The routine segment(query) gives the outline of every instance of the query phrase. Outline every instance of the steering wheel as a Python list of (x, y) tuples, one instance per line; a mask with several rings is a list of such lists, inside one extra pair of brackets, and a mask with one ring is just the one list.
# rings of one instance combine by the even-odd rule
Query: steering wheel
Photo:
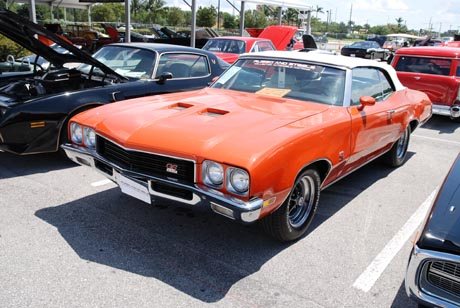
[(15, 59), (13, 55), (9, 54), (8, 54), (6, 58), (6, 62), (7, 62), (13, 66), (15, 62)]

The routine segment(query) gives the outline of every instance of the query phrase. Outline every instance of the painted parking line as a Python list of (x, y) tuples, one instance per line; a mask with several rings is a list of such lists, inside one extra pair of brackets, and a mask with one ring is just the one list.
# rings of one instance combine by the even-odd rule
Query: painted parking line
[(436, 188), (423, 203), (419, 207), (400, 230), (396, 234), (387, 244), (380, 253), (376, 256), (372, 262), (360, 276), (356, 280), (353, 285), (353, 287), (362, 291), (368, 292), (379, 278), (396, 255), (409, 239), (419, 226), (425, 217), (436, 194), (437, 190)]
[(412, 134), (412, 136), (419, 138), (435, 141), (439, 142), (443, 142), (458, 145), (460, 145), (460, 142), (438, 138), (429, 137), (416, 134)]
[(112, 181), (108, 179), (103, 179), (105, 180), (101, 180), (96, 182), (91, 183), (91, 186), (96, 187), (107, 185), (107, 184), (112, 183)]

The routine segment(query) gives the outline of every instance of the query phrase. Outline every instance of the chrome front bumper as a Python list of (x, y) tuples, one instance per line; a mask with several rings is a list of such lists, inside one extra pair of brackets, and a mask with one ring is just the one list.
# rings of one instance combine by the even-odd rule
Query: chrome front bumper
[(450, 308), (459, 307), (460, 303), (454, 296), (430, 284), (426, 279), (426, 266), (429, 261), (447, 261), (460, 263), (460, 256), (441, 252), (421, 249), (415, 245), (409, 261), (409, 262), (406, 274), (405, 283), (406, 292), (409, 297), (424, 305)]
[(460, 117), (460, 105), (456, 105), (450, 106), (434, 104), (432, 106), (432, 113), (438, 115), (448, 116), (452, 118), (456, 118)]
[[(173, 201), (194, 206), (204, 205), (210, 208), (215, 212), (231, 219), (245, 223), (250, 223), (259, 219), (261, 210), (263, 205), (263, 200), (259, 198), (254, 198), (246, 202), (232, 196), (226, 195), (221, 192), (204, 186), (184, 184), (170, 180), (130, 171), (122, 168), (98, 155), (96, 151), (70, 144), (63, 144), (62, 148), (70, 159), (78, 164), (90, 167), (99, 172), (117, 184), (117, 174), (118, 174), (145, 187), (154, 200), (166, 200)], [(187, 190), (193, 194), (191, 199), (185, 199), (160, 192), (154, 190), (152, 183), (160, 183), (176, 189)]]

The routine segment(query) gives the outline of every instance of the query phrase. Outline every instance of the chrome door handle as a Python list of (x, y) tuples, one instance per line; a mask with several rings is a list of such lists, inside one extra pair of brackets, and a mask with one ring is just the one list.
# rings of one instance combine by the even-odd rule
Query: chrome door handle
[(391, 110), (387, 111), (387, 113), (391, 115), (395, 113), (395, 110)]
[(414, 79), (416, 80), (420, 80), (422, 78), (418, 76), (415, 76)]

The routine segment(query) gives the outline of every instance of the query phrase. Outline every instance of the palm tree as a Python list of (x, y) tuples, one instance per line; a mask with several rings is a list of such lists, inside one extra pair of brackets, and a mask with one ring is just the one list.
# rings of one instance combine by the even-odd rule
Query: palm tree
[(154, 22), (155, 23), (158, 19), (156, 18), (160, 16), (157, 16), (164, 10), (165, 2), (164, 0), (148, 0), (146, 6), (147, 11), (148, 11), (153, 18), (152, 17), (152, 22)]
[(401, 17), (396, 18), (395, 20), (397, 23), (398, 31), (401, 31), (403, 22), (404, 22), (404, 19)]
[(324, 13), (324, 12), (323, 8), (317, 5), (316, 4), (316, 9), (314, 10), (316, 13), (316, 18), (318, 18), (318, 13)]

